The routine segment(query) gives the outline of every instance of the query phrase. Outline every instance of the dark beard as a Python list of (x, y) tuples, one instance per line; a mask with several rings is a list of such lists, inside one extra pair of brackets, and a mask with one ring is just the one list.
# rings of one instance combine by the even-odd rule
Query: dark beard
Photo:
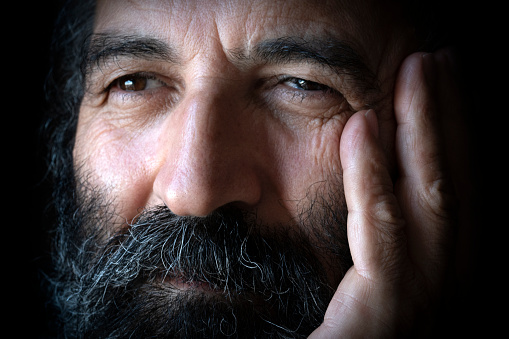
[[(68, 337), (103, 338), (141, 337), (202, 338), (232, 337), (246, 338), (273, 337), (292, 338), (305, 337), (320, 325), (336, 286), (329, 286), (324, 264), (335, 268), (334, 278), (342, 277), (351, 264), (346, 237), (345, 215), (337, 198), (318, 204), (316, 199), (297, 225), (273, 225), (269, 227), (258, 222), (256, 217), (238, 209), (225, 207), (204, 218), (174, 216), (166, 207), (143, 211), (131, 225), (124, 225), (119, 233), (105, 241), (104, 230), (112, 229), (107, 204), (101, 204), (97, 194), (88, 189), (77, 209), (63, 208), (57, 235), (53, 301), (59, 310), (64, 333)], [(314, 253), (323, 253), (319, 259)]]

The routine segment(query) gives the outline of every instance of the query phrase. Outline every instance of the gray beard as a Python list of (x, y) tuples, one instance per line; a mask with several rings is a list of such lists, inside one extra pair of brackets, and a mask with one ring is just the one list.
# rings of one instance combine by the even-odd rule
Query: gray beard
[(52, 280), (52, 301), (58, 311), (63, 337), (106, 338), (168, 337), (173, 338), (215, 338), (219, 337), (246, 338), (271, 337), (294, 338), (305, 337), (321, 324), (326, 309), (337, 286), (330, 286), (325, 266), (335, 269), (334, 280), (340, 280), (352, 264), (346, 236), (346, 211), (338, 193), (312, 201), (308, 210), (302, 213), (297, 225), (264, 225), (253, 215), (235, 208), (225, 207), (204, 218), (175, 216), (166, 206), (143, 211), (132, 224), (124, 224), (115, 236), (105, 239), (104, 231), (112, 227), (107, 204), (102, 204), (98, 193), (88, 189), (80, 203), (60, 202), (61, 211), (53, 256), (55, 271)]

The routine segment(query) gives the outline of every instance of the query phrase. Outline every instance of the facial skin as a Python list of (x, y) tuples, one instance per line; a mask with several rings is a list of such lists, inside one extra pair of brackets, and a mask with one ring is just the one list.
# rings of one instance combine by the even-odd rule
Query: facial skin
[[(89, 88), (81, 107), (74, 151), (75, 164), (94, 186), (101, 187), (114, 204), (119, 223), (132, 220), (143, 207), (165, 205), (175, 214), (183, 216), (206, 216), (224, 205), (234, 205), (256, 213), (259, 219), (271, 225), (292, 221), (307, 203), (306, 198), (323, 188), (324, 184), (341, 176), (339, 142), (345, 122), (356, 111), (369, 107), (377, 108), (382, 131), (391, 130), (391, 94), (398, 63), (408, 52), (411, 44), (402, 27), (393, 26), (379, 38), (373, 36), (383, 19), (365, 22), (356, 8), (347, 11), (333, 2), (317, 7), (301, 2), (260, 2), (255, 5), (239, 2), (206, 2), (194, 3), (99, 1), (94, 30), (96, 34), (154, 38), (171, 48), (172, 60), (145, 60), (127, 55), (104, 61), (90, 73)], [(305, 41), (332, 37), (349, 43), (376, 78), (377, 89), (362, 92), (353, 77), (336, 73), (328, 67), (307, 60), (287, 61), (255, 60), (253, 48), (265, 42), (288, 37)], [(137, 82), (147, 81), (147, 90), (124, 91), (122, 86), (131, 74), (140, 74)], [(390, 133), (382, 132), (385, 148), (392, 149)], [(297, 78), (309, 82), (312, 90), (300, 89)]]
[[(435, 64), (411, 53), (416, 50), (417, 41), (398, 8), (373, 1), (329, 1), (321, 3), (298, 1), (98, 1), (86, 69), (86, 91), (80, 107), (73, 156), (81, 202), (100, 201), (84, 226), (84, 234), (97, 232), (97, 245), (114, 263), (154, 241), (146, 233), (157, 233), (174, 244), (167, 257), (159, 251), (168, 247), (163, 240), (147, 251), (162, 259), (156, 264), (138, 261), (149, 274), (148, 281), (170, 286), (156, 291), (168, 301), (184, 308), (192, 295), (202, 309), (210, 308), (210, 300), (232, 301), (236, 321), (249, 305), (259, 317), (262, 309), (271, 317), (283, 309), (264, 305), (282, 291), (257, 294), (258, 282), (267, 279), (254, 273), (251, 291), (236, 282), (247, 280), (258, 261), (249, 256), (234, 283), (225, 282), (207, 267), (194, 270), (189, 262), (182, 262), (183, 243), (213, 242), (211, 248), (225, 242), (225, 249), (250, 247), (237, 258), (261, 250), (261, 257), (272, 257), (267, 266), (278, 267), (275, 258), (287, 255), (297, 262), (295, 271), (310, 271), (318, 280), (308, 280), (327, 300), (332, 299), (317, 335), (352, 335), (361, 320), (372, 319), (368, 334), (393, 335), (399, 327), (410, 327), (415, 313), (410, 303), (426, 304), (414, 289), (398, 289), (402, 281), (420, 290), (427, 290), (433, 279), (423, 279), (414, 265), (434, 256), (435, 250), (422, 249), (423, 239), (439, 244), (446, 231), (409, 232), (415, 237), (407, 241), (405, 227), (412, 224), (440, 225), (449, 219), (418, 218), (442, 213), (447, 199), (433, 195), (421, 181), (438, 183), (418, 169), (409, 170), (405, 165), (421, 163), (413, 155), (439, 154), (434, 148), (414, 149), (423, 140), (435, 140), (434, 133), (421, 133), (423, 125), (434, 126), (426, 119), (431, 100), (424, 74)], [(162, 207), (174, 214), (159, 218), (178, 226), (183, 219), (203, 226), (204, 234), (193, 226), (172, 227), (158, 220)], [(280, 279), (306, 285), (306, 281), (289, 272)], [(303, 323), (302, 335), (308, 335), (319, 323)], [(157, 282), (153, 275), (162, 265), (166, 271)], [(108, 280), (104, 286), (112, 285), (117, 276), (105, 274)], [(398, 184), (392, 180), (396, 174), (407, 174)], [(170, 235), (190, 228), (192, 235)], [(418, 259), (407, 258), (406, 244)], [(403, 299), (403, 318), (395, 311)], [(207, 266), (215, 261), (200, 253)], [(326, 311), (317, 300), (317, 313)], [(303, 305), (287, 306), (285, 313)], [(268, 249), (282, 247), (276, 255)], [(351, 257), (344, 252), (350, 245)], [(239, 230), (229, 234), (232, 225)], [(110, 297), (106, 286), (103, 297)], [(425, 205), (433, 211), (418, 209)]]

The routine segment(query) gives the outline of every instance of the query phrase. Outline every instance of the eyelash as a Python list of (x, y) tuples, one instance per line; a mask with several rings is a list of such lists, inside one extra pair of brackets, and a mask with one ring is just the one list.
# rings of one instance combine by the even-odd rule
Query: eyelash
[[(288, 100), (293, 101), (297, 100), (301, 103), (305, 100), (322, 100), (329, 97), (334, 96), (342, 97), (341, 93), (326, 85), (306, 79), (288, 75), (274, 76), (272, 81), (265, 79), (270, 83), (281, 91), (280, 93), (284, 95)], [(135, 97), (139, 98), (151, 90), (169, 86), (155, 74), (147, 72), (137, 72), (119, 77), (114, 80), (105, 88), (105, 92), (112, 94), (114, 88), (118, 90), (113, 94), (122, 95), (122, 101)], [(120, 84), (129, 80), (136, 80), (153, 81), (157, 82), (159, 86), (153, 87), (154, 83), (148, 88), (129, 90), (125, 90), (125, 84)], [(143, 86), (147, 86), (146, 82)], [(132, 86), (136, 86), (134, 83)]]
[[(294, 77), (290, 76), (282, 76), (279, 80), (280, 83), (290, 83), (294, 84), (289, 86), (295, 89), (299, 89), (296, 87), (301, 87), (302, 92), (303, 91), (329, 91), (333, 90), (329, 87), (325, 85), (315, 82), (301, 78)], [(320, 87), (322, 89), (307, 89), (303, 88), (305, 83), (306, 85), (311, 86)]]
[(151, 73), (139, 72), (140, 73), (135, 73), (122, 76), (117, 78), (113, 81), (106, 87), (105, 91), (112, 91), (110, 90), (116, 87), (119, 88), (122, 92), (129, 93), (136, 93), (148, 90), (147, 89), (135, 90), (126, 90), (121, 88), (121, 82), (123, 81), (127, 82), (129, 80), (138, 80), (142, 79), (146, 81), (152, 80), (157, 82), (161, 85), (160, 88), (167, 85), (162, 81), (155, 75)]
[[(336, 90), (326, 85), (316, 82), (305, 79), (292, 76), (285, 75), (283, 76), (278, 76), (276, 85), (283, 85), (282, 89), (285, 94), (291, 96), (291, 99), (300, 99), (300, 103), (301, 102), (307, 99), (323, 100), (328, 97), (333, 97), (335, 96), (343, 98), (342, 94)], [(308, 89), (302, 88), (304, 83), (308, 86), (315, 87), (315, 89)], [(301, 87), (302, 89), (296, 88)]]

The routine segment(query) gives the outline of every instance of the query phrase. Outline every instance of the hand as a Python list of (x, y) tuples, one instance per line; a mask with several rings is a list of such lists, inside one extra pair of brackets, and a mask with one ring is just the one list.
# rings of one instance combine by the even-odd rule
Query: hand
[[(414, 328), (416, 321), (422, 322), (424, 315), (440, 297), (454, 239), (457, 200), (449, 169), (455, 167), (445, 163), (452, 158), (447, 152), (449, 139), (442, 135), (443, 123), (458, 121), (460, 103), (453, 77), (448, 52), (440, 51), (433, 54), (415, 53), (406, 58), (401, 67), (396, 84), (394, 100), (394, 110), (397, 126), (395, 139), (398, 177), (393, 180), (389, 172), (389, 164), (378, 138), (378, 124), (376, 114), (373, 110), (357, 112), (347, 122), (341, 140), (341, 154), (345, 194), (348, 210), (348, 237), (354, 264), (341, 282), (328, 308), (322, 325), (312, 333), (311, 338), (392, 338), (405, 334)], [(454, 141), (458, 146), (458, 137)]]

